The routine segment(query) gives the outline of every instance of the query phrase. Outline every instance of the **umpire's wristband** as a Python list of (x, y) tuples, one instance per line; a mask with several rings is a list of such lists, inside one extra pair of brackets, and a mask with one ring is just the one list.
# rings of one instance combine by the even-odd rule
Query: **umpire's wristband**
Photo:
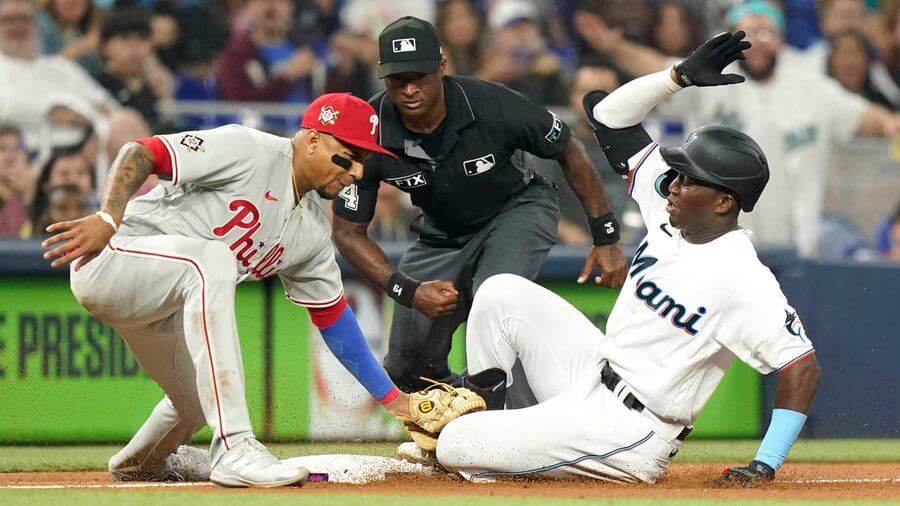
[(414, 295), (421, 282), (410, 277), (398, 270), (393, 273), (389, 278), (386, 291), (387, 295), (404, 306), (412, 308)]
[(588, 222), (593, 240), (594, 246), (603, 246), (615, 244), (620, 240), (620, 225), (614, 214), (611, 212), (596, 218), (588, 218)]

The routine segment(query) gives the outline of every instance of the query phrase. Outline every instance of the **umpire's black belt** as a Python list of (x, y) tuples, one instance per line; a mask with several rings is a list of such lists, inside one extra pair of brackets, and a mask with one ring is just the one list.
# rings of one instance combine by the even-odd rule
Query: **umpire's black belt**
[[(604, 365), (601, 371), (601, 382), (611, 391), (615, 394), (615, 389), (623, 379), (611, 368), (607, 361)], [(642, 412), (645, 408), (644, 404), (631, 393), (629, 393), (621, 400), (625, 406), (638, 412)], [(678, 435), (676, 439), (680, 441), (684, 441), (693, 428), (686, 427)]]

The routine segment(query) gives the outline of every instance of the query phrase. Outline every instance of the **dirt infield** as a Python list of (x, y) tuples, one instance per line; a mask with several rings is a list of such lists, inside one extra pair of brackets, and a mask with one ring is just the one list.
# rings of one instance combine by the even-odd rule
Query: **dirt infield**
[[(492, 496), (570, 497), (713, 498), (796, 499), (900, 499), (900, 463), (798, 463), (787, 465), (780, 471), (778, 481), (756, 488), (713, 488), (709, 480), (717, 475), (726, 464), (674, 464), (663, 480), (655, 485), (627, 485), (596, 482), (552, 481), (514, 481), (478, 484), (471, 484), (450, 475), (420, 476), (398, 475), (384, 481), (361, 485), (350, 485), (330, 483), (310, 483), (301, 488), (285, 488), (264, 491), (268, 493), (289, 494), (293, 493), (314, 494), (346, 493), (373, 494), (447, 496), (471, 495)], [(117, 485), (104, 472), (30, 472), (26, 473), (0, 473), (0, 489), (17, 488), (113, 488)], [(221, 489), (208, 484), (177, 487), (184, 490), (220, 491), (224, 493), (248, 493), (244, 490)], [(143, 486), (139, 484), (125, 484), (123, 491)]]

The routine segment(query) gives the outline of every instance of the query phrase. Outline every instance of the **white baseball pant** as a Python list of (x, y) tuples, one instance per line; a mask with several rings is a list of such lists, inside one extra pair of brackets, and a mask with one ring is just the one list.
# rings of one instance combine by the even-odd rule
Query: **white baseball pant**
[(589, 477), (602, 480), (652, 483), (664, 472), (680, 443), (675, 438), (681, 428), (664, 423), (645, 410), (640, 413), (627, 407), (601, 381), (603, 334), (580, 312), (556, 294), (519, 276), (501, 274), (488, 278), (476, 295), (467, 325), (467, 359), (470, 373), (475, 374), (489, 368), (502, 368), (511, 381), (513, 364), (519, 358), (538, 404), (522, 409), (481, 412), (463, 416), (449, 423), (440, 434), (436, 453), (440, 465), (473, 480), (511, 476), (538, 475), (559, 478)]
[(211, 464), (215, 464), (224, 451), (253, 435), (245, 398), (244, 375), (235, 317), (235, 296), (237, 273), (234, 257), (225, 243), (196, 238), (162, 235), (141, 237), (115, 237), (102, 253), (78, 271), (71, 269), (71, 288), (78, 301), (97, 318), (113, 326), (120, 334), (145, 372), (161, 387), (165, 395), (129, 443), (111, 461), (116, 468), (150, 469), (163, 465), (164, 459), (206, 424), (212, 429)]

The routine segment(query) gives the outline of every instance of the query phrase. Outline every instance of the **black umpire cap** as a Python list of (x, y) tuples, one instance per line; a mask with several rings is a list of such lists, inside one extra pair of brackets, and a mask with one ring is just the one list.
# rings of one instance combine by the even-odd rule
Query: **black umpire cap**
[(428, 22), (412, 16), (405, 16), (389, 24), (379, 35), (379, 52), (380, 58), (378, 72), (378, 78), (383, 78), (393, 74), (411, 72), (427, 74), (436, 71), (439, 67), (442, 56), (440, 45), (435, 28)]
[(763, 191), (769, 178), (769, 170), (766, 158), (760, 146), (749, 136), (735, 129), (721, 126), (704, 126), (691, 133), (682, 146), (661, 148), (659, 152), (671, 169), (656, 190), (664, 197), (668, 197), (668, 184), (676, 177), (676, 173), (683, 173), (709, 185), (730, 191), (737, 195), (741, 209), (746, 212), (751, 212)]

